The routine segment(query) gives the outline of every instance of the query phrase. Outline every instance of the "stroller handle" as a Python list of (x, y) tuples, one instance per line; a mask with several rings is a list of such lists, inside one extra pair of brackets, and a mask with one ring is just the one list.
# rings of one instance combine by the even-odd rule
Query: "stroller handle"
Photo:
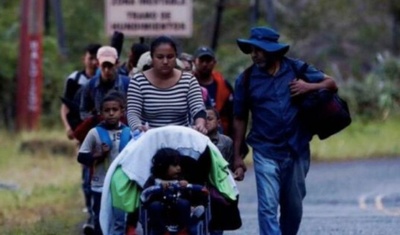
[(174, 193), (185, 192), (195, 192), (202, 193), (206, 195), (210, 194), (208, 190), (205, 186), (197, 184), (189, 184), (185, 186), (184, 187), (176, 183), (172, 184), (170, 184), (165, 190), (162, 185), (156, 185), (149, 187), (142, 191), (141, 195), (140, 197), (142, 202), (145, 202), (149, 200), (149, 199), (152, 195), (161, 194), (164, 192)]

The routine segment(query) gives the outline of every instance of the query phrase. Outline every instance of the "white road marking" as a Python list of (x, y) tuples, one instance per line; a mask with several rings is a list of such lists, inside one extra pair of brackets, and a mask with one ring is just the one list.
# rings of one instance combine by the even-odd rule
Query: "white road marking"
[(383, 197), (383, 195), (377, 195), (375, 198), (375, 207), (378, 211), (382, 211), (385, 210), (384, 205), (382, 201)]
[[(384, 199), (385, 195), (381, 194), (378, 194), (378, 195), (374, 197), (374, 208), (378, 211), (387, 215), (392, 216), (400, 216), (400, 208), (386, 208), (384, 204)], [(358, 199), (358, 204), (360, 209), (365, 210), (370, 209), (368, 208), (367, 199), (368, 195), (360, 195)]]
[(358, 198), (358, 202), (360, 209), (364, 210), (368, 209), (368, 207), (366, 202), (367, 196), (365, 195), (363, 195)]

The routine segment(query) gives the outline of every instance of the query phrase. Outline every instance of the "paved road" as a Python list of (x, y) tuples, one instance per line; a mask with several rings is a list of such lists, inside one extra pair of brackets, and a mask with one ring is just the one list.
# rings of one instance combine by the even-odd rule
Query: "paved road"
[[(304, 213), (299, 235), (388, 235), (400, 234), (400, 159), (384, 159), (382, 160), (374, 160), (356, 161), (341, 163), (312, 163), (307, 180), (307, 194), (304, 204)], [(249, 170), (244, 181), (238, 184), (241, 194), (240, 206), (243, 222), (242, 228), (236, 231), (226, 232), (225, 235), (252, 234), (258, 234), (258, 228), (256, 210), (256, 200), (254, 176), (254, 172)]]

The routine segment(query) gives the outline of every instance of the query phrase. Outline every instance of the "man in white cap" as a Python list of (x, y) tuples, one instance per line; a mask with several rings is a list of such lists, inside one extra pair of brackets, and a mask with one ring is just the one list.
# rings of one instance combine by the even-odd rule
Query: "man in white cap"
[[(247, 139), (248, 144), (253, 147), (253, 158), (257, 189), (259, 226), (261, 235), (296, 235), (299, 228), (302, 216), (302, 201), (305, 196), (305, 180), (310, 164), (310, 150), (309, 143), (313, 134), (299, 119), (299, 106), (295, 98), (310, 92), (325, 89), (335, 92), (337, 88), (335, 81), (331, 77), (299, 60), (295, 60), (284, 56), (289, 49), (289, 45), (278, 42), (279, 35), (275, 30), (265, 27), (256, 27), (251, 30), (251, 35), (249, 39), (238, 39), (237, 43), (241, 51), (246, 54), (250, 54), (254, 64), (238, 77), (235, 84), (234, 105), (234, 172), (237, 180), (243, 179), (246, 168), (240, 155), (240, 145), (244, 139), (246, 131), (249, 110), (252, 114), (251, 129)], [(306, 79), (297, 79), (301, 70)], [(278, 208), (280, 208), (280, 217), (278, 222)]]
[(117, 50), (110, 46), (102, 46), (97, 53), (97, 59), (99, 63), (100, 73), (94, 76), (83, 88), (80, 105), (80, 113), (81, 119), (85, 121), (74, 131), (74, 135), (77, 140), (81, 142), (83, 141), (88, 131), (101, 120), (98, 119), (101, 108), (101, 102), (106, 95), (111, 91), (118, 91), (126, 97), (126, 95), (130, 79), (126, 76), (117, 73), (118, 61), (118, 57)]

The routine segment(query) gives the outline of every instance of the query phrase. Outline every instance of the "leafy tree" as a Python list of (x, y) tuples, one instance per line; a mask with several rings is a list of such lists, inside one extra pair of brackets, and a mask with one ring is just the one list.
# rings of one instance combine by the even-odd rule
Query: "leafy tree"
[[(349, 100), (353, 109), (358, 113), (368, 117), (375, 116), (380, 117), (398, 112), (399, 108), (399, 98), (396, 92), (399, 88), (398, 59), (394, 56), (398, 51), (398, 42), (400, 27), (399, 0), (352, 0), (321, 1), (305, 0), (274, 0), (276, 26), (281, 34), (281, 40), (291, 45), (289, 56), (302, 58), (336, 77), (342, 87), (341, 91)], [(60, 55), (56, 34), (55, 16), (51, 13), (49, 34), (44, 37), (44, 67), (43, 122), (47, 125), (59, 125), (59, 97), (62, 93), (65, 77), (74, 70), (81, 69), (81, 57), (84, 47), (89, 43), (96, 42), (108, 44), (110, 39), (104, 34), (104, 1), (93, 0), (77, 1), (62, 1), (62, 10), (65, 29), (65, 41), (68, 48), (68, 54), (65, 58)], [(12, 128), (14, 112), (11, 105), (15, 100), (16, 75), (18, 58), (20, 1), (0, 1), (0, 60), (2, 64), (0, 71), (1, 83), (0, 90), (0, 128)], [(220, 36), (217, 51), (218, 67), (232, 83), (239, 73), (252, 62), (250, 58), (239, 51), (235, 39), (248, 37), (250, 28), (250, 0), (225, 0), (225, 9), (219, 34)], [(199, 45), (210, 45), (218, 0), (194, 0), (194, 33), (191, 39), (178, 39), (184, 52), (193, 53)], [(260, 1), (260, 18), (257, 25), (268, 25), (266, 1)], [(136, 38), (126, 38), (121, 60), (125, 60), (131, 43), (140, 39)], [(375, 62), (377, 57), (387, 54), (384, 61)], [(151, 37), (144, 40), (149, 43)]]

